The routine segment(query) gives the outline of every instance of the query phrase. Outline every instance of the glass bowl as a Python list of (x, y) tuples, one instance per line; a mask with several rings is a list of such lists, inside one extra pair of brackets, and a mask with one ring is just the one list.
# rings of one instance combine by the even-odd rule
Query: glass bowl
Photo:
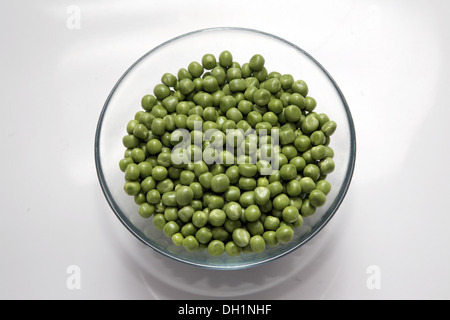
[[(182, 35), (167, 41), (148, 52), (132, 65), (117, 82), (106, 101), (99, 118), (95, 139), (95, 157), (97, 172), (100, 184), (107, 201), (117, 217), (132, 234), (145, 244), (164, 255), (187, 264), (206, 268), (227, 270), (247, 268), (259, 265), (281, 257), (300, 247), (317, 234), (335, 214), (343, 200), (349, 187), (354, 169), (356, 150), (355, 130), (350, 110), (340, 89), (326, 70), (309, 54), (297, 46), (279, 37), (261, 31), (239, 28), (214, 28), (200, 30)], [(294, 238), (289, 243), (267, 248), (263, 253), (244, 253), (236, 257), (230, 256), (225, 253), (218, 257), (210, 256), (207, 251), (189, 252), (182, 247), (175, 246), (170, 239), (153, 226), (152, 219), (144, 219), (138, 213), (138, 207), (133, 198), (124, 192), (124, 174), (119, 168), (118, 163), (123, 157), (125, 149), (122, 143), (122, 138), (126, 133), (125, 129), (127, 124), (141, 108), (140, 104), (142, 96), (153, 92), (153, 87), (160, 82), (162, 74), (169, 72), (176, 75), (180, 68), (186, 68), (191, 61), (200, 61), (204, 53), (212, 53), (217, 57), (223, 50), (229, 50), (233, 56), (233, 60), (242, 64), (258, 53), (265, 57), (265, 65), (269, 72), (274, 71), (293, 74), (294, 79), (303, 79), (309, 86), (309, 95), (317, 99), (317, 107), (315, 111), (325, 113), (338, 124), (338, 128), (332, 137), (330, 145), (335, 152), (334, 158), (336, 170), (326, 178), (332, 185), (332, 191), (328, 194), (326, 204), (318, 208), (313, 216), (305, 218), (303, 226), (295, 230)]]

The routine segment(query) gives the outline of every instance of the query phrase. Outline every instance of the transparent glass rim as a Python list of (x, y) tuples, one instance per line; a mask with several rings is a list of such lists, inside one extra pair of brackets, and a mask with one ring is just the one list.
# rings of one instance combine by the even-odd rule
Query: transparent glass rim
[[(225, 270), (234, 270), (248, 268), (263, 264), (274, 260), (286, 255), (302, 246), (310, 240), (325, 227), (335, 214), (341, 205), (350, 186), (353, 176), (356, 160), (356, 134), (352, 115), (347, 102), (342, 92), (336, 82), (330, 74), (316, 59), (303, 49), (296, 45), (284, 39), (273, 34), (254, 29), (237, 27), (217, 27), (201, 29), (183, 34), (166, 41), (155, 47), (146, 53), (133, 63), (118, 80), (108, 96), (101, 111), (97, 125), (95, 136), (94, 149), (95, 164), (98, 178), (102, 191), (110, 207), (116, 216), (125, 227), (138, 239), (146, 245), (165, 256), (186, 264), (208, 269)], [(240, 265), (211, 265), (183, 259), (168, 251), (161, 250), (150, 242), (141, 231), (136, 228), (133, 224), (128, 223), (124, 217), (127, 217), (117, 204), (106, 182), (100, 158), (100, 142), (101, 132), (104, 116), (108, 108), (109, 103), (112, 97), (126, 76), (143, 60), (160, 48), (177, 40), (188, 37), (195, 34), (215, 31), (238, 31), (251, 32), (270, 37), (284, 43), (303, 54), (316, 64), (327, 77), (333, 85), (341, 100), (345, 110), (349, 126), (350, 134), (350, 155), (344, 182), (341, 189), (334, 202), (329, 209), (324, 215), (325, 219), (321, 224), (314, 227), (307, 237), (291, 248), (269, 258), (260, 261), (250, 262)]]

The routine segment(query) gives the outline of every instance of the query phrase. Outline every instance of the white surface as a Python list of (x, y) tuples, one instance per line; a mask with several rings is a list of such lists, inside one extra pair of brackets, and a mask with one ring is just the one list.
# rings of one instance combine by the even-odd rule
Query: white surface
[[(450, 155), (447, 126), (450, 115), (448, 88), (450, 84), (450, 44), (448, 36), (450, 5), (445, 1), (190, 1), (27, 1), (27, 6), (4, 0), (0, 5), (2, 25), (0, 36), (2, 46), (0, 139), (2, 155), (0, 246), (2, 254), (0, 265), (0, 299), (202, 299), (206, 298), (293, 299), (449, 299), (450, 217), (447, 204)], [(172, 37), (194, 30), (218, 26), (233, 26), (257, 29), (277, 35), (300, 46), (313, 56), (331, 73), (346, 97), (355, 121), (358, 147), (356, 168), (352, 184), (343, 205), (323, 231), (303, 248), (277, 261), (252, 269), (230, 272), (199, 269), (169, 260), (145, 247), (126, 231), (111, 211), (100, 189), (94, 163), (94, 135), (99, 114), (112, 87), (127, 68), (147, 51)], [(77, 266), (81, 272), (79, 289), (70, 289), (71, 266)]]

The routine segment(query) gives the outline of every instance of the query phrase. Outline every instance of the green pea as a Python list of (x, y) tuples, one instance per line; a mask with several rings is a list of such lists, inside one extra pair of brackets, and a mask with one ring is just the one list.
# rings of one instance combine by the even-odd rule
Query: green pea
[(279, 242), (283, 243), (287, 243), (291, 241), (293, 237), (294, 233), (292, 228), (286, 225), (282, 225), (284, 226), (280, 226), (276, 231), (276, 237), (278, 241)]
[(200, 77), (203, 73), (204, 71), (203, 66), (199, 63), (195, 61), (192, 61), (188, 66), (188, 70), (193, 77), (196, 78)]
[(327, 155), (327, 151), (326, 149), (323, 145), (319, 145), (314, 147), (310, 149), (311, 154), (311, 157), (315, 160), (320, 160), (324, 159)]
[(141, 105), (144, 110), (149, 111), (156, 105), (157, 100), (154, 95), (148, 94), (144, 96), (143, 97), (141, 100)]
[(283, 90), (287, 90), (290, 89), (294, 81), (294, 79), (292, 75), (288, 74), (283, 74), (282, 76), (281, 74), (279, 81), (280, 79), (281, 86)]
[(218, 174), (212, 177), (211, 182), (211, 187), (214, 192), (218, 193), (222, 193), (226, 191), (229, 187), (230, 185), (230, 181), (227, 175), (222, 173), (223, 174)]
[(284, 114), (287, 121), (294, 123), (300, 120), (301, 115), (301, 111), (299, 107), (295, 105), (288, 105), (284, 110)]
[(242, 252), (242, 248), (237, 245), (232, 241), (229, 241), (225, 246), (225, 251), (228, 255), (233, 256), (239, 256)]
[(301, 126), (301, 129), (303, 133), (310, 134), (318, 129), (319, 125), (319, 121), (314, 115), (308, 114), (303, 122)]
[(300, 195), (300, 194), (302, 191), (301, 184), (299, 180), (294, 180), (296, 179), (289, 181), (286, 186), (286, 193), (290, 196), (295, 196), (293, 197)]
[(215, 257), (219, 256), (223, 254), (225, 250), (225, 246), (223, 242), (219, 240), (212, 240), (208, 245), (208, 249), (207, 247), (208, 252), (211, 256), (215, 256)]
[(179, 89), (182, 94), (187, 95), (194, 91), (195, 87), (195, 85), (193, 81), (189, 78), (185, 78), (179, 81)]
[(254, 192), (252, 191), (246, 191), (242, 193), (239, 199), (239, 202), (242, 207), (246, 208), (250, 206), (255, 204), (254, 196)]
[(130, 180), (137, 180), (140, 176), (140, 169), (138, 165), (134, 163), (132, 163), (128, 165), (125, 171), (125, 177)]
[(263, 56), (259, 54), (256, 54), (252, 56), (249, 62), (249, 67), (254, 71), (259, 71), (263, 69), (265, 62), (265, 60)]
[(256, 187), (256, 181), (254, 178), (242, 177), (240, 177), (238, 183), (238, 187), (242, 190), (247, 191), (254, 190)]
[(242, 208), (240, 204), (234, 201), (230, 202), (229, 202), (226, 207), (225, 212), (229, 220), (236, 220), (240, 219), (242, 212)]
[(246, 221), (250, 221), (251, 222), (256, 221), (261, 217), (261, 213), (260, 208), (256, 205), (250, 205), (245, 209), (244, 214)]
[(155, 213), (153, 217), (153, 225), (154, 225), (156, 229), (160, 230), (164, 230), (163, 229), (167, 222), (164, 217), (164, 215), (160, 213)]
[(262, 219), (259, 219), (259, 220), (251, 222), (247, 222), (247, 229), (252, 236), (255, 235), (262, 235), (264, 232), (264, 226), (262, 222), (260, 220)]
[(282, 217), (284, 221), (288, 223), (292, 223), (299, 219), (300, 213), (299, 215), (299, 210), (294, 206), (288, 206), (282, 210)]
[(308, 93), (308, 87), (305, 81), (301, 80), (297, 80), (293, 82), (291, 88), (294, 93), (299, 93), (304, 97), (306, 97)]
[(305, 107), (306, 111), (311, 112), (316, 108), (317, 104), (316, 100), (313, 97), (307, 96), (305, 98)]
[(183, 239), (183, 247), (187, 249), (188, 251), (192, 252), (198, 249), (199, 247), (199, 243), (196, 238), (192, 235), (189, 235)]
[(246, 230), (242, 228), (237, 228), (233, 231), (232, 236), (233, 242), (238, 246), (242, 248), (248, 245), (250, 241), (250, 233)]
[(219, 56), (219, 63), (221, 67), (227, 68), (231, 66), (233, 61), (232, 53), (226, 50), (222, 52), (221, 52)]
[(294, 179), (297, 174), (297, 170), (295, 166), (292, 164), (284, 164), (280, 169), (280, 175), (281, 179), (286, 180), (286, 181)]
[(205, 69), (210, 70), (212, 70), (216, 65), (217, 64), (215, 56), (212, 54), (205, 54), (202, 58), (202, 65)]
[(122, 140), (123, 144), (125, 147), (126, 148), (132, 149), (133, 148), (138, 147), (140, 140), (139, 142), (139, 138), (134, 135), (131, 134), (129, 135), (124, 136)]
[(305, 177), (309, 177), (315, 181), (316, 181), (319, 179), (321, 172), (320, 168), (317, 165), (313, 164), (308, 164), (305, 168), (304, 167), (303, 174)]
[(139, 208), (138, 212), (140, 216), (144, 218), (148, 218), (154, 214), (155, 212), (155, 206), (146, 202), (140, 205)]
[(264, 252), (266, 245), (264, 238), (260, 235), (255, 235), (251, 237), (249, 243), (250, 246), (252, 251), (256, 253), (260, 253)]
[(195, 237), (199, 243), (206, 244), (207, 244), (211, 241), (212, 237), (212, 233), (210, 229), (207, 227), (203, 227), (199, 229), (198, 230), (195, 234)]
[(273, 200), (273, 205), (274, 209), (278, 210), (282, 210), (288, 206), (289, 204), (289, 199), (287, 195), (285, 194), (278, 194)]
[(326, 195), (328, 195), (331, 190), (331, 185), (329, 181), (325, 180), (321, 180), (317, 182), (316, 186), (317, 190), (319, 190)]
[(172, 237), (172, 236), (180, 231), (180, 228), (178, 224), (174, 221), (168, 221), (163, 228), (163, 230), (164, 234), (168, 237)]
[(332, 121), (329, 121), (322, 125), (321, 129), (325, 134), (325, 135), (329, 137), (335, 133), (337, 127), (336, 122)]
[(266, 106), (269, 102), (271, 99), (271, 94), (268, 90), (264, 89), (258, 89), (254, 94), (253, 98), (255, 103), (259, 106)]
[(263, 239), (264, 239), (267, 246), (271, 246), (272, 247), (278, 244), (278, 240), (276, 236), (276, 231), (274, 231), (268, 230), (270, 231), (265, 231), (263, 234)]
[(235, 202), (239, 201), (241, 194), (241, 192), (239, 188), (235, 186), (230, 186), (226, 192), (225, 190), (224, 196), (226, 201), (229, 202)]
[(187, 186), (180, 186), (176, 191), (176, 196), (177, 204), (181, 206), (185, 206), (191, 203), (194, 198), (194, 191), (190, 188)]
[(254, 192), (255, 202), (257, 205), (262, 206), (268, 203), (270, 200), (271, 193), (269, 188), (267, 187), (259, 186), (255, 188)]
[(313, 215), (317, 209), (311, 204), (309, 199), (305, 199), (303, 202), (302, 206), (300, 211), (302, 216), (305, 217), (309, 217)]
[(218, 226), (222, 226), (225, 222), (227, 217), (225, 212), (223, 210), (219, 209), (212, 209), (208, 217), (208, 222), (212, 225), (217, 227)]
[(331, 173), (335, 170), (335, 163), (333, 159), (329, 157), (326, 157), (326, 158), (319, 162), (318, 166), (319, 166), (321, 176), (322, 175), (327, 175)]
[(192, 216), (192, 222), (197, 228), (201, 228), (205, 226), (208, 222), (208, 215), (206, 212), (202, 211), (196, 211)]
[(316, 146), (324, 144), (326, 140), (324, 139), (326, 139), (325, 134), (320, 130), (316, 130), (318, 131), (313, 132), (310, 137), (311, 143)]
[(320, 190), (316, 189), (312, 191), (309, 196), (309, 200), (311, 204), (312, 205), (317, 208), (318, 207), (320, 207), (324, 205), (326, 201), (326, 195)]

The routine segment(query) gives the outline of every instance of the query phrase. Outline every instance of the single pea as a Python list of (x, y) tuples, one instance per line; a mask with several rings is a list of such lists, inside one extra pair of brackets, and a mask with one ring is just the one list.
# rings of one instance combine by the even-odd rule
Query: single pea
[(163, 229), (167, 222), (164, 217), (164, 215), (160, 213), (155, 213), (153, 217), (153, 225), (154, 225), (156, 229), (160, 230), (164, 230)]
[(202, 58), (202, 65), (205, 69), (210, 70), (212, 70), (217, 64), (215, 56), (212, 54), (205, 54)]
[(164, 210), (164, 217), (166, 221), (176, 221), (178, 218), (178, 208), (176, 207), (166, 207)]
[(195, 177), (196, 177), (194, 172), (186, 170), (184, 170), (180, 173), (180, 177), (179, 179), (181, 184), (184, 185), (188, 186), (195, 181)]
[(268, 203), (270, 200), (271, 193), (269, 188), (267, 187), (261, 186), (257, 186), (254, 191), (255, 203), (260, 206), (262, 206)]
[(272, 181), (267, 188), (269, 189), (270, 193), (270, 197), (273, 198), (280, 194), (283, 190), (283, 186), (280, 181)]
[(199, 63), (195, 61), (192, 61), (188, 66), (188, 70), (194, 78), (198, 78), (199, 77), (203, 74), (204, 70), (202, 65)]
[(290, 74), (282, 74), (279, 79), (280, 81), (281, 87), (283, 90), (287, 90), (290, 89), (294, 81), (294, 79), (292, 75)]
[(269, 215), (270, 216), (267, 216), (263, 223), (264, 225), (265, 230), (269, 230), (274, 231), (279, 228), (280, 222), (280, 221), (278, 217), (273, 216)]
[(260, 253), (264, 252), (266, 245), (264, 238), (260, 235), (255, 235), (251, 237), (249, 243), (250, 246), (252, 251), (256, 253)]
[(155, 212), (155, 206), (146, 202), (140, 205), (139, 208), (138, 212), (140, 216), (144, 218), (148, 218), (154, 214)]
[(297, 170), (295, 166), (292, 164), (284, 164), (280, 169), (280, 175), (281, 179), (286, 180), (286, 181), (294, 179), (297, 174)]
[(205, 226), (208, 222), (208, 215), (206, 212), (202, 211), (195, 211), (192, 217), (192, 222), (197, 228), (201, 228)]
[(214, 192), (218, 193), (222, 193), (226, 191), (230, 185), (230, 181), (227, 175), (222, 173), (223, 174), (219, 174), (212, 177), (211, 182), (211, 187)]
[(226, 207), (225, 212), (229, 220), (239, 220), (241, 216), (242, 212), (242, 208), (240, 204), (234, 201), (233, 202), (229, 202)]
[(162, 77), (161, 78), (161, 82), (167, 86), (170, 87), (175, 87), (177, 82), (177, 77), (174, 75), (170, 73), (164, 73)]
[(242, 207), (246, 208), (250, 206), (255, 204), (254, 197), (254, 191), (246, 191), (242, 193), (239, 199), (239, 202)]
[(225, 246), (225, 251), (228, 255), (233, 256), (238, 256), (241, 254), (242, 250), (242, 248), (236, 245), (233, 241), (229, 241)]
[(239, 201), (240, 195), (241, 197), (241, 192), (239, 188), (231, 185), (228, 189), (224, 194), (225, 200), (228, 202), (235, 202)]
[(219, 90), (219, 84), (216, 78), (212, 76), (206, 76), (203, 80), (203, 89), (206, 91), (211, 93), (216, 91)]
[(124, 158), (119, 161), (119, 167), (122, 172), (126, 172), (125, 171), (129, 164), (134, 163), (133, 159), (131, 158)]
[(195, 85), (193, 81), (189, 78), (185, 78), (179, 81), (179, 89), (182, 94), (187, 95), (194, 91), (195, 87)]
[(262, 121), (262, 116), (259, 112), (255, 111), (251, 111), (247, 116), (247, 121), (254, 129), (256, 125)]
[(326, 196), (321, 190), (317, 189), (316, 189), (312, 191), (309, 196), (309, 200), (311, 204), (312, 205), (317, 208), (324, 205), (326, 201)]
[(284, 221), (288, 223), (292, 223), (299, 219), (300, 213), (299, 215), (299, 210), (294, 206), (288, 206), (282, 210), (282, 217)]
[(242, 225), (241, 219), (239, 220), (233, 220), (227, 219), (223, 225), (223, 226), (227, 232), (231, 233), (236, 229), (241, 227)]
[(215, 257), (219, 256), (223, 254), (225, 250), (225, 246), (223, 242), (219, 240), (212, 240), (208, 245), (208, 249), (207, 247), (208, 252), (211, 256), (215, 256)]
[(320, 168), (316, 165), (314, 164), (308, 164), (305, 168), (304, 167), (303, 174), (305, 177), (309, 177), (313, 180), (316, 181), (319, 179), (321, 172)]
[(151, 128), (152, 133), (157, 134), (155, 135), (161, 136), (165, 131), (165, 120), (161, 118), (155, 118), (152, 122), (151, 126), (150, 130)]
[(131, 152), (131, 157), (135, 163), (139, 163), (145, 161), (146, 155), (145, 151), (143, 151), (147, 149), (142, 149), (138, 147), (137, 148), (133, 148)]
[(203, 227), (199, 229), (198, 230), (195, 234), (195, 237), (199, 243), (207, 244), (211, 241), (212, 237), (212, 233), (210, 229), (207, 227)]
[(218, 226), (222, 226), (225, 222), (227, 217), (225, 212), (223, 210), (219, 209), (212, 209), (208, 217), (208, 222), (212, 225), (217, 227)]
[(276, 196), (273, 200), (273, 208), (277, 210), (282, 210), (288, 206), (289, 204), (289, 197), (285, 194), (284, 193)]
[(263, 234), (263, 239), (264, 239), (267, 246), (271, 246), (272, 247), (278, 244), (278, 240), (276, 236), (276, 231), (268, 230), (270, 231), (265, 231)]
[(284, 114), (287, 121), (294, 123), (300, 120), (301, 115), (301, 111), (299, 107), (293, 104), (288, 106), (284, 109)]
[(268, 104), (272, 97), (271, 93), (268, 90), (264, 89), (258, 89), (254, 94), (253, 98), (255, 103), (259, 106), (265, 106)]
[(160, 165), (156, 166), (152, 169), (152, 177), (157, 181), (161, 181), (167, 178), (168, 174), (168, 170), (163, 166)]
[(295, 133), (293, 129), (289, 127), (285, 127), (279, 131), (279, 140), (281, 145), (285, 145), (290, 144), (294, 142), (296, 138), (295, 137)]
[(294, 93), (299, 93), (304, 97), (306, 97), (308, 93), (308, 87), (304, 80), (297, 80), (293, 82), (291, 88)]
[(256, 180), (253, 178), (241, 177), (238, 182), (238, 186), (241, 190), (248, 191), (254, 190), (256, 187)]
[(172, 237), (172, 236), (180, 231), (180, 228), (178, 224), (174, 221), (168, 221), (163, 228), (163, 230), (164, 234), (168, 237)]
[(158, 182), (156, 188), (162, 195), (168, 192), (173, 191), (175, 186), (172, 180), (168, 178)]
[(250, 205), (245, 209), (244, 214), (246, 221), (247, 221), (251, 222), (256, 221), (261, 217), (261, 213), (260, 208), (256, 205)]
[(321, 129), (325, 134), (325, 135), (329, 137), (329, 136), (333, 135), (336, 130), (337, 126), (336, 122), (332, 121), (329, 121), (322, 125)]
[(249, 67), (254, 71), (259, 71), (263, 69), (265, 62), (265, 60), (263, 56), (259, 54), (256, 54), (252, 56), (249, 62)]
[(125, 148), (131, 149), (137, 147), (138, 147), (140, 140), (139, 142), (139, 138), (134, 135), (130, 134), (123, 137), (122, 141)]
[(320, 174), (323, 175), (327, 175), (331, 173), (335, 170), (335, 163), (333, 159), (329, 157), (326, 157), (326, 158), (320, 161), (318, 165), (320, 170)]
[(146, 198), (147, 198), (147, 202), (151, 204), (157, 204), (159, 203), (161, 199), (161, 195), (159, 191), (155, 189), (148, 191)]
[(176, 233), (171, 237), (172, 241), (175, 246), (182, 246), (184, 238), (184, 236), (179, 232)]
[(309, 112), (311, 112), (316, 108), (317, 104), (316, 100), (313, 97), (307, 96), (305, 98), (305, 110)]
[(302, 135), (295, 138), (294, 142), (294, 146), (296, 147), (299, 152), (303, 152), (309, 149), (311, 145), (311, 143), (310, 138), (306, 135)]
[(163, 146), (160, 140), (156, 139), (151, 139), (151, 140), (147, 142), (147, 150), (150, 155), (156, 155), (160, 153), (162, 149)]
[(286, 192), (289, 196), (293, 196), (294, 197), (300, 195), (300, 194), (302, 191), (301, 184), (299, 180), (294, 180), (296, 179), (289, 181), (286, 185)]
[(298, 156), (298, 152), (294, 145), (290, 144), (287, 145), (283, 145), (282, 150), (281, 148), (282, 155), (286, 157), (287, 161), (289, 161)]
[(192, 201), (194, 198), (194, 193), (192, 189), (190, 187), (186, 186), (180, 186), (176, 191), (176, 198), (178, 205), (183, 206), (189, 205)]
[(231, 120), (237, 123), (242, 120), (243, 120), (243, 115), (239, 109), (235, 107), (228, 109), (226, 113), (226, 117)]
[(140, 176), (140, 169), (138, 165), (134, 163), (130, 163), (127, 167), (125, 171), (125, 177), (130, 180), (137, 180)]
[(211, 72), (211, 76), (215, 77), (217, 80), (219, 85), (223, 85), (226, 80), (226, 72), (225, 70), (221, 65), (214, 67)]
[(198, 249), (199, 247), (199, 243), (196, 238), (192, 235), (188, 236), (183, 239), (183, 247), (185, 247), (188, 251), (192, 252)]
[(311, 204), (309, 199), (305, 199), (303, 202), (302, 206), (300, 211), (302, 216), (305, 217), (309, 217), (315, 214), (316, 208)]
[(148, 94), (144, 96), (143, 97), (141, 100), (141, 105), (144, 110), (149, 111), (156, 105), (157, 100), (154, 95)]
[(242, 248), (248, 245), (250, 241), (250, 233), (246, 230), (242, 228), (237, 228), (233, 231), (232, 236), (233, 242), (238, 246)]
[(231, 95), (225, 95), (227, 96), (223, 96), (220, 100), (220, 104), (219, 107), (222, 112), (225, 113), (230, 109), (236, 107), (237, 103), (235, 98)]
[(326, 137), (324, 133), (320, 130), (317, 130), (313, 132), (310, 137), (311, 143), (316, 146), (325, 144), (326, 138)]
[(299, 180), (302, 190), (303, 193), (309, 194), (310, 192), (316, 188), (316, 184), (314, 180), (312, 178), (308, 177), (304, 177)]
[(301, 94), (297, 93), (292, 93), (289, 98), (289, 103), (293, 105), (295, 105), (300, 109), (302, 110), (305, 109), (306, 105), (306, 100)]
[(325, 147), (322, 145), (318, 145), (311, 148), (311, 157), (315, 160), (320, 160), (324, 159), (327, 155), (327, 151)]
[(213, 177), (213, 175), (211, 172), (207, 172), (202, 174), (201, 174), (198, 179), (200, 184), (206, 189), (210, 189), (211, 187), (211, 181)]
[(219, 56), (219, 63), (221, 67), (227, 68), (231, 66), (233, 61), (232, 53), (226, 50), (222, 52), (221, 52)]
[(316, 189), (321, 191), (326, 195), (328, 195), (331, 190), (331, 185), (329, 181), (325, 180), (321, 180), (316, 183)]
[(292, 240), (294, 233), (292, 228), (286, 225), (282, 225), (284, 226), (280, 226), (276, 231), (276, 237), (279, 242), (283, 243), (287, 243)]
[(310, 114), (308, 114), (302, 124), (301, 127), (302, 132), (306, 134), (310, 134), (317, 130), (319, 125), (319, 121), (314, 115)]
[[(174, 191), (169, 191), (162, 194), (161, 199), (163, 204), (168, 207), (174, 207), (178, 205), (176, 199), (176, 192)], [(175, 186), (175, 185), (172, 181), (173, 186)]]
[(264, 232), (264, 226), (260, 218), (259, 220), (251, 222), (247, 222), (247, 226), (246, 224), (247, 229), (252, 236), (255, 235), (262, 235)]

